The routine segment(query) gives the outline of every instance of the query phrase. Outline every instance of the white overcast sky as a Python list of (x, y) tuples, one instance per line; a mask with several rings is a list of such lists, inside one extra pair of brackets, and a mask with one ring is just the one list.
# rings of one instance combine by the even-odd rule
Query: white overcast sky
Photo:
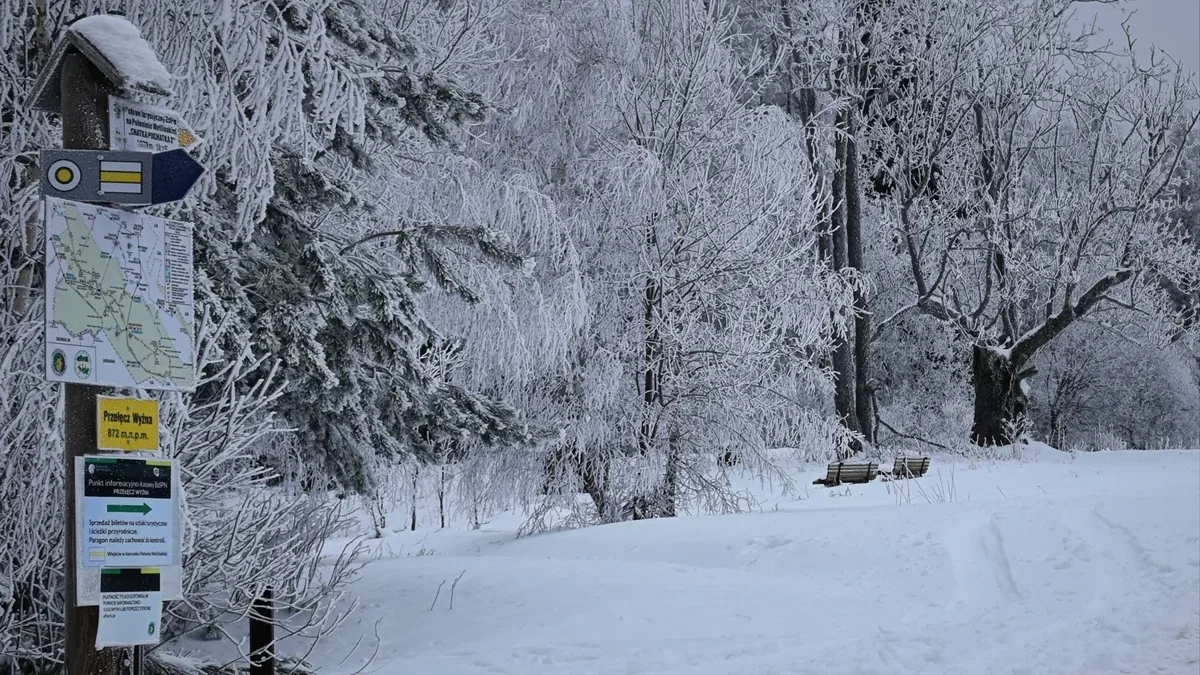
[(1076, 5), (1077, 16), (1081, 18), (1097, 17), (1097, 26), (1105, 32), (1106, 37), (1114, 41), (1123, 39), (1120, 30), (1121, 20), (1129, 16), (1130, 29), (1141, 54), (1152, 45), (1161, 49), (1175, 59), (1193, 74), (1200, 73), (1200, 0), (1125, 0), (1115, 5), (1104, 4), (1080, 3)]

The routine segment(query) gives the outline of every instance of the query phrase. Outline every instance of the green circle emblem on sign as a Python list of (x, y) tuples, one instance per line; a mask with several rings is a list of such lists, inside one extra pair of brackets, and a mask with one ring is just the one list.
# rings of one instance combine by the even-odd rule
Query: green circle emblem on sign
[(91, 367), (90, 356), (87, 352), (81, 351), (75, 355), (75, 371), (79, 377), (86, 378), (90, 376)]

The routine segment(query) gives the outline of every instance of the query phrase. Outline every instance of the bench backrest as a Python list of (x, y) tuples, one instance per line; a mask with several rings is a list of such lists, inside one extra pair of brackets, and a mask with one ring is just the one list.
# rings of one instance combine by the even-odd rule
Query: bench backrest
[(903, 457), (895, 460), (892, 472), (894, 475), (919, 477), (924, 475), (929, 470), (930, 462), (930, 457)]
[(879, 466), (877, 462), (859, 463), (836, 462), (829, 464), (826, 481), (832, 483), (847, 483), (868, 482), (874, 479), (878, 474)]

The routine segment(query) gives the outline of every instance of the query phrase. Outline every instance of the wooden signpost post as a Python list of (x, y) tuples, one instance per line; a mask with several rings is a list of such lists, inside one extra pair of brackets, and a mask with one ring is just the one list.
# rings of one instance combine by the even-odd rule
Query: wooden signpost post
[[(136, 29), (119, 17), (90, 17), (68, 27), (35, 85), (30, 105), (62, 116), (62, 150), (47, 150), (41, 167), (43, 195), (67, 200), (63, 206), (87, 201), (133, 205), (146, 205), (182, 199), (204, 170), (180, 148), (165, 153), (109, 151), (110, 96), (134, 88), (156, 95), (170, 93), (162, 84), (141, 80), (131, 83), (119, 66), (141, 47), (140, 59), (162, 69)], [(65, 398), (65, 571), (65, 655), (67, 675), (141, 675), (140, 657), (126, 646), (96, 648), (105, 597), (144, 593), (158, 603), (169, 569), (133, 572), (134, 568), (115, 562), (87, 569), (79, 558), (81, 530), (76, 495), (78, 466), (85, 466), (82, 457), (100, 455), (98, 396), (106, 392), (102, 385), (183, 390), (195, 385), (190, 333), (167, 364), (143, 363), (122, 369), (137, 385), (105, 379), (99, 369), (98, 345), (47, 349), (47, 378), (63, 382)], [(104, 443), (105, 451), (158, 451), (157, 407), (130, 405), (110, 409), (106, 424), (108, 437), (120, 443)], [(187, 263), (162, 283), (163, 294), (190, 312), (191, 304), (191, 234), (174, 237), (174, 248), (158, 253)], [(102, 644), (144, 644), (149, 634), (157, 642), (157, 627), (150, 626), (134, 641), (128, 624), (157, 614), (148, 610), (140, 614), (112, 614), (112, 623), (100, 636)], [(86, 573), (96, 577), (96, 605), (80, 603), (79, 575)], [(115, 499), (104, 507), (123, 518), (136, 520), (138, 510), (148, 507)], [(150, 468), (146, 478), (147, 494), (163, 495), (159, 469)], [(169, 560), (179, 561), (178, 537), (163, 536)], [(72, 245), (91, 251), (78, 241), (95, 240), (89, 232), (73, 231)], [(46, 293), (49, 309), (56, 282), (47, 265)], [(97, 534), (99, 545), (84, 541), (103, 557), (104, 534)], [(50, 256), (50, 211), (47, 207), (47, 260)], [(135, 561), (140, 553), (113, 549)], [(114, 325), (104, 327), (120, 334), (129, 327)], [(137, 429), (153, 423), (153, 433)], [(168, 513), (160, 517), (173, 522), (174, 514)], [(78, 217), (71, 224), (86, 228)], [(100, 33), (106, 40), (92, 41)]]

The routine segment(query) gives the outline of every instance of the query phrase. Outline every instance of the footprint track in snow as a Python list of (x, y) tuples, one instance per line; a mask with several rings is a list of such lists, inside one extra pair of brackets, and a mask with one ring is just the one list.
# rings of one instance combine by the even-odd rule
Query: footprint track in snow
[(949, 553), (956, 586), (955, 599), (963, 605), (994, 606), (1009, 604), (1020, 599), (1022, 595), (1013, 577), (1010, 559), (1006, 551), (1002, 535), (993, 515), (976, 518), (952, 530), (945, 545)]

